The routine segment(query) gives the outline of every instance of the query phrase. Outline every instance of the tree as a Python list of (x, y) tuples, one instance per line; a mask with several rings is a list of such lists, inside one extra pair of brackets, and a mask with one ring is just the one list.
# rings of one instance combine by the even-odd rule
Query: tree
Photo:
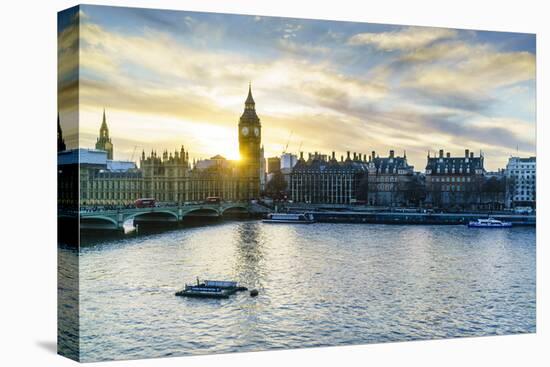
[(273, 176), (266, 186), (266, 194), (270, 197), (274, 199), (279, 199), (284, 195), (287, 188), (287, 183), (282, 172), (279, 170), (273, 173)]
[(358, 201), (362, 201), (367, 202), (368, 200), (368, 195), (369, 187), (368, 176), (365, 172), (365, 174), (358, 175), (357, 180), (356, 194), (356, 198)]
[(514, 194), (516, 190), (516, 180), (515, 176), (510, 176), (505, 179), (506, 194), (507, 206), (513, 207), (514, 195)]
[(491, 177), (485, 180), (482, 184), (481, 190), (483, 195), (484, 199), (490, 202), (491, 207), (500, 206), (496, 204), (501, 204), (504, 199), (506, 191), (506, 180), (503, 178)]
[(420, 206), (422, 202), (426, 199), (426, 187), (424, 181), (420, 175), (413, 175), (410, 179), (405, 186), (405, 199), (409, 202), (416, 206)]

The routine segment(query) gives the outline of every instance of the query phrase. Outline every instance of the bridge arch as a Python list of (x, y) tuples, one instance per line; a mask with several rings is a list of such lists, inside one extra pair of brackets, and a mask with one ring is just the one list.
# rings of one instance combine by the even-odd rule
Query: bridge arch
[(183, 213), (183, 217), (219, 217), (220, 213), (217, 209), (213, 208), (203, 207), (199, 207), (201, 208), (195, 208), (190, 210)]
[(106, 216), (99, 215), (90, 216), (80, 217), (80, 229), (118, 229), (118, 224), (116, 219)]
[(124, 221), (126, 221), (132, 219), (141, 219), (138, 217), (143, 217), (143, 219), (150, 218), (156, 216), (160, 218), (161, 217), (172, 217), (176, 220), (175, 221), (179, 220), (178, 214), (176, 212), (168, 210), (156, 210), (152, 211), (149, 211), (133, 213), (129, 215), (124, 217)]
[(221, 212), (222, 215), (229, 214), (242, 214), (246, 213), (246, 214), (250, 213), (250, 212), (249, 208), (243, 205), (234, 205), (236, 206), (231, 206), (224, 208)]

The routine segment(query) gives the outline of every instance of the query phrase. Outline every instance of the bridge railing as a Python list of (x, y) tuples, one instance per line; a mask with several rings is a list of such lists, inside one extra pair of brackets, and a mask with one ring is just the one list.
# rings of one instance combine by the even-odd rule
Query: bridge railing
[(116, 208), (116, 209), (82, 208), (79, 212), (80, 215), (96, 215), (105, 214), (128, 213), (153, 212), (158, 211), (176, 211), (180, 209), (186, 210), (199, 209), (225, 209), (233, 207), (245, 206), (248, 207), (250, 203), (244, 202), (232, 202), (230, 203), (209, 204), (207, 203), (199, 204), (177, 205), (158, 206), (142, 208)]

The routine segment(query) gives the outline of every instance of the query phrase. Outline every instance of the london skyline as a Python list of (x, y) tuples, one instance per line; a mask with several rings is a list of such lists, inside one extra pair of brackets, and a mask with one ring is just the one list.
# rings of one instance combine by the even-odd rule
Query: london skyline
[[(79, 77), (80, 147), (93, 147), (105, 108), (117, 159), (129, 159), (134, 150), (171, 149), (184, 144), (192, 156), (206, 158), (220, 154), (231, 160), (238, 158), (237, 125), (249, 81), (252, 85), (263, 130), (266, 157), (280, 155), (289, 141), (289, 152), (307, 152), (354, 151), (364, 153), (374, 150), (383, 154), (393, 149), (400, 155), (404, 150), (416, 170), (423, 170), (427, 152), (442, 148), (458, 155), (466, 148), (484, 152), (488, 170), (502, 168), (510, 155), (535, 156), (535, 36), (530, 34), (477, 31), (268, 17), (181, 12), (168, 12), (146, 9), (80, 6), (80, 69), (76, 76), (70, 64), (71, 19), (60, 23), (60, 66), (61, 81)], [(61, 93), (60, 102), (61, 123), (75, 115)], [(76, 146), (76, 134), (64, 128), (66, 140), (72, 146)], [(71, 83), (62, 84), (60, 90), (71, 88)]]

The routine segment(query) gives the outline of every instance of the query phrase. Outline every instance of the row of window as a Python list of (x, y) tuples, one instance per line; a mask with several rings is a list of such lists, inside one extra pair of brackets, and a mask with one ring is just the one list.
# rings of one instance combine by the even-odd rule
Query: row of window
[[(445, 174), (451, 173), (455, 174), (457, 173), (461, 174), (464, 173), (464, 172), (461, 166), (458, 170), (455, 168), (454, 167), (450, 170), (446, 167), (444, 171)], [(469, 174), (470, 173), (470, 169), (468, 166), (465, 171), (465, 173)], [(440, 168), (439, 166), (436, 170), (436, 173), (442, 173)]]
[(456, 177), (452, 176), (454, 177), (432, 177), (432, 182), (471, 182), (471, 177)]

